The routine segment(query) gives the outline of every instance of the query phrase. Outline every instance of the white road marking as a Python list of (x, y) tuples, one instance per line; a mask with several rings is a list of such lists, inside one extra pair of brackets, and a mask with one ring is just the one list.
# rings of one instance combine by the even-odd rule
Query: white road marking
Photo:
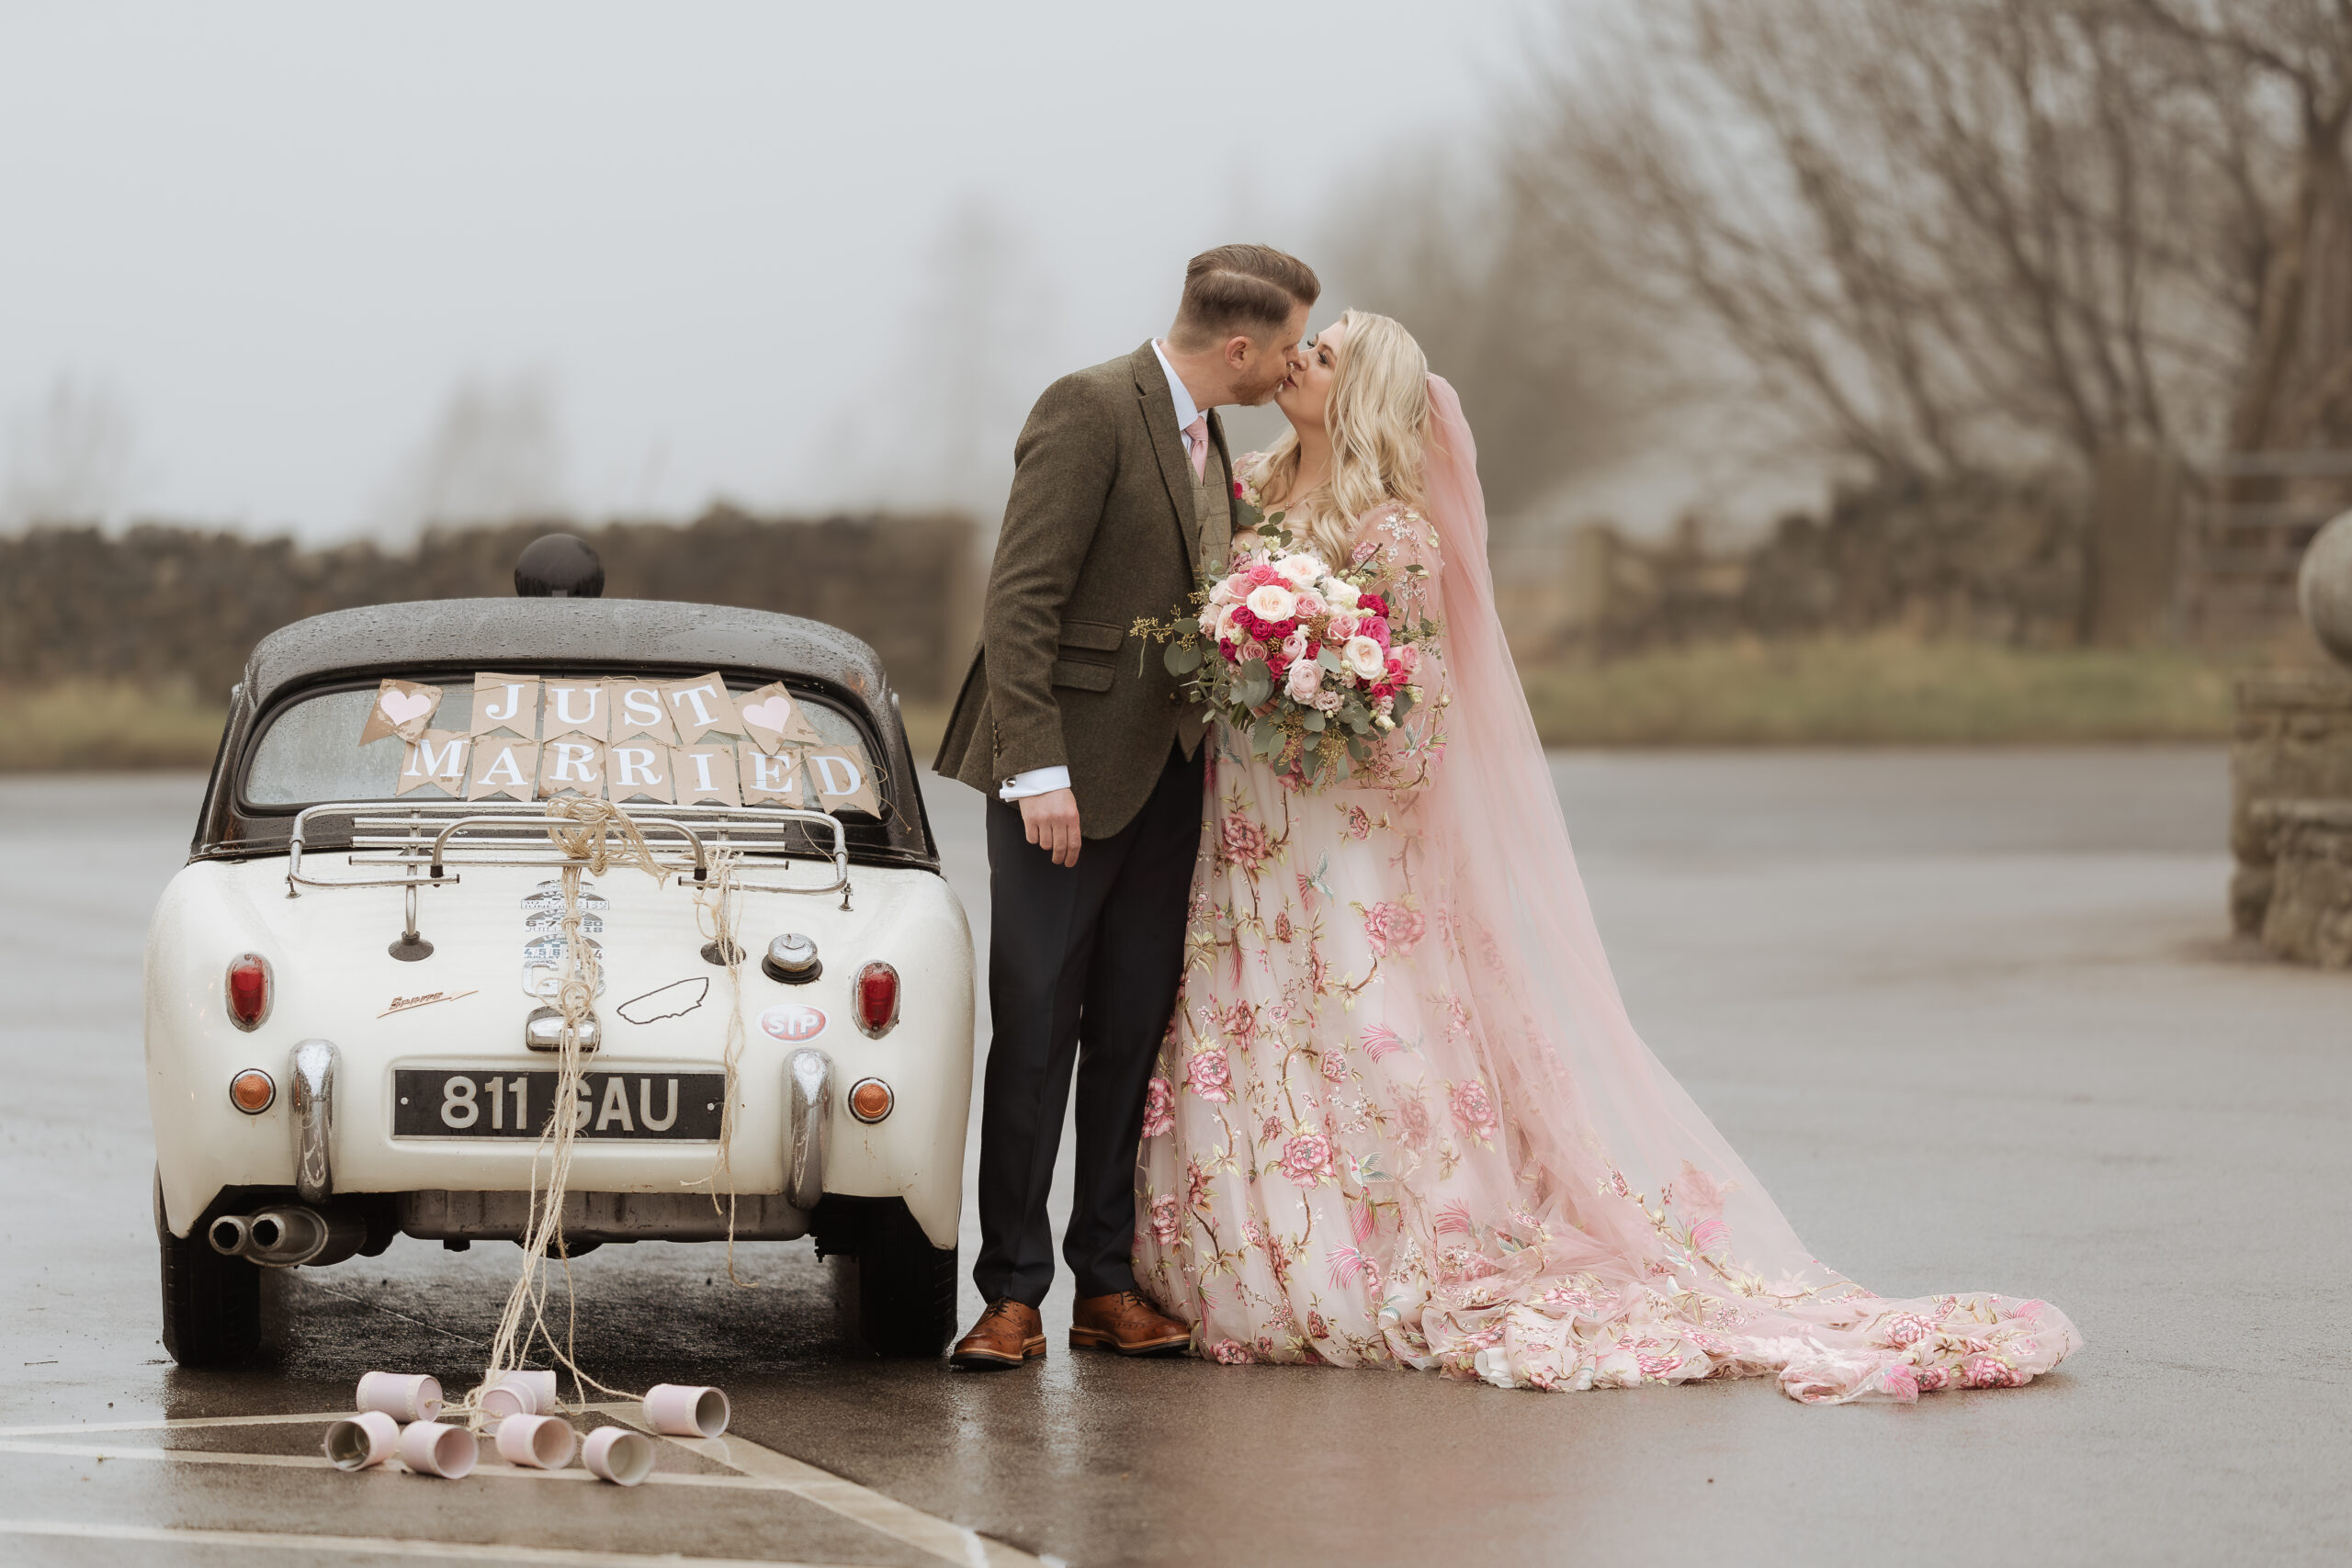
[[(659, 1472), (648, 1477), (649, 1483), (782, 1492), (808, 1501), (962, 1568), (1045, 1568), (1051, 1559), (1041, 1559), (737, 1435), (707, 1440), (651, 1432), (637, 1402), (609, 1402), (568, 1407), (567, 1413), (599, 1412), (735, 1472), (734, 1475)], [(324, 1456), (263, 1454), (71, 1442), (72, 1438), (94, 1434), (300, 1424), (326, 1424), (350, 1413), (332, 1412), (0, 1427), (0, 1453), (284, 1468), (332, 1470)], [(578, 1482), (595, 1480), (581, 1468), (551, 1472), (512, 1466), (492, 1459), (476, 1467), (473, 1476)], [(514, 1560), (616, 1564), (681, 1561), (606, 1553), (582, 1553)], [(417, 1555), (539, 1551), (556, 1549), (480, 1548), (416, 1541)], [(239, 1532), (158, 1530), (160, 1540), (215, 1537), (231, 1545), (242, 1540)], [(0, 1521), (0, 1532), (77, 1533), (85, 1527), (24, 1526)], [(258, 1535), (261, 1544), (332, 1543), (345, 1538)], [(397, 1459), (380, 1468), (401, 1473)], [(718, 1563), (718, 1559), (685, 1559), (689, 1562)], [(89, 1534), (116, 1528), (90, 1526)]]
[[(322, 1455), (255, 1454), (199, 1450), (74, 1444), (0, 1439), (0, 1453), (62, 1456), (114, 1461), (184, 1462), (319, 1470), (334, 1469)], [(563, 1483), (594, 1483), (598, 1479), (584, 1469), (544, 1470), (512, 1465), (494, 1458), (485, 1458), (470, 1473), (475, 1476)], [(771, 1482), (743, 1474), (723, 1475), (686, 1472), (656, 1472), (645, 1478), (648, 1484), (706, 1486), (774, 1492), (785, 1489)], [(373, 1469), (394, 1474), (411, 1473), (396, 1457)]]
[[(969, 1568), (1023, 1568), (1039, 1562), (1037, 1558), (793, 1458), (740, 1438), (688, 1438), (653, 1432), (673, 1444), (745, 1474), (772, 1482), (775, 1486), (944, 1560)], [(641, 1406), (632, 1402), (587, 1405), (651, 1434), (653, 1429), (644, 1422)]]
[(820, 1565), (775, 1561), (612, 1552), (599, 1551), (363, 1537), (245, 1531), (62, 1521), (0, 1520), (0, 1535), (129, 1541), (162, 1545), (192, 1545), (290, 1550), (473, 1562), (488, 1560), (582, 1568), (677, 1568), (684, 1563), (704, 1568), (825, 1568)]

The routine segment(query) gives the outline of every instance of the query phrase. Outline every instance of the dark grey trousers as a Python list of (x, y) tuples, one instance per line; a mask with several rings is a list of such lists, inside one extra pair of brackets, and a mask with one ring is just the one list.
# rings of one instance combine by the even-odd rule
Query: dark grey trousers
[(973, 1276), (983, 1297), (1042, 1303), (1054, 1274), (1046, 1200), (1075, 1067), (1075, 1192), (1063, 1253), (1081, 1297), (1130, 1290), (1136, 1165), (1148, 1085), (1182, 978), (1189, 886), (1201, 830), (1204, 761), (1173, 749), (1154, 791), (1136, 818), (1114, 836), (1085, 840), (1075, 867), (1056, 867), (1045, 849), (1027, 843), (1018, 807), (992, 799), (987, 808), (992, 918), (989, 983), (994, 1031), (985, 1077), (978, 1198), (982, 1240)]

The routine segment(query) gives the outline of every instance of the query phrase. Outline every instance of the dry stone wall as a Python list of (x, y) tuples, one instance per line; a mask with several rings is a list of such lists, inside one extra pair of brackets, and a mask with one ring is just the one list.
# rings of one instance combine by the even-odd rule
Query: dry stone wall
[(278, 626), (327, 610), (411, 599), (511, 595), (514, 558), (530, 539), (555, 527), (582, 534), (604, 558), (607, 596), (676, 600), (775, 610), (829, 622), (873, 644), (901, 691), (913, 701), (943, 699), (968, 659), (978, 595), (974, 524), (960, 515), (837, 517), (820, 520), (765, 518), (722, 507), (686, 525), (622, 523), (584, 530), (560, 522), (431, 532), (413, 551), (386, 551), (368, 542), (307, 549), (290, 541), (153, 525), (110, 536), (91, 528), (40, 528), (0, 540), (0, 681), (37, 682), (80, 676), (187, 681), (205, 695), (226, 694), (255, 641)]

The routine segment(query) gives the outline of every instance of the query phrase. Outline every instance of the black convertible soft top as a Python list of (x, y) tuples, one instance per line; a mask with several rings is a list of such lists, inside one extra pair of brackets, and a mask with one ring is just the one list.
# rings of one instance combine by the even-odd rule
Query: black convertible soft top
[(779, 681), (830, 699), (862, 723), (888, 773), (886, 819), (848, 829), (855, 859), (937, 866), (911, 754), (887, 674), (876, 651), (861, 639), (825, 623), (757, 609), (658, 601), (519, 597), (406, 602), (338, 610), (294, 622), (268, 635), (254, 648), (236, 693), (192, 848), (197, 856), (283, 852), (291, 818), (287, 813), (243, 810), (236, 793), (243, 749), (270, 708), (312, 687), (396, 675), (428, 678), (489, 669), (504, 671), (619, 669), (685, 676), (713, 671)]

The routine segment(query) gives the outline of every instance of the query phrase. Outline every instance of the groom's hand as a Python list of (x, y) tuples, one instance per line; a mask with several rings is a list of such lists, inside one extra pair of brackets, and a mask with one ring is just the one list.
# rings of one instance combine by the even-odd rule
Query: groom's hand
[(1067, 788), (1022, 798), (1019, 802), (1028, 842), (1046, 849), (1057, 866), (1074, 866), (1078, 861), (1081, 841), (1080, 820), (1073, 791)]

